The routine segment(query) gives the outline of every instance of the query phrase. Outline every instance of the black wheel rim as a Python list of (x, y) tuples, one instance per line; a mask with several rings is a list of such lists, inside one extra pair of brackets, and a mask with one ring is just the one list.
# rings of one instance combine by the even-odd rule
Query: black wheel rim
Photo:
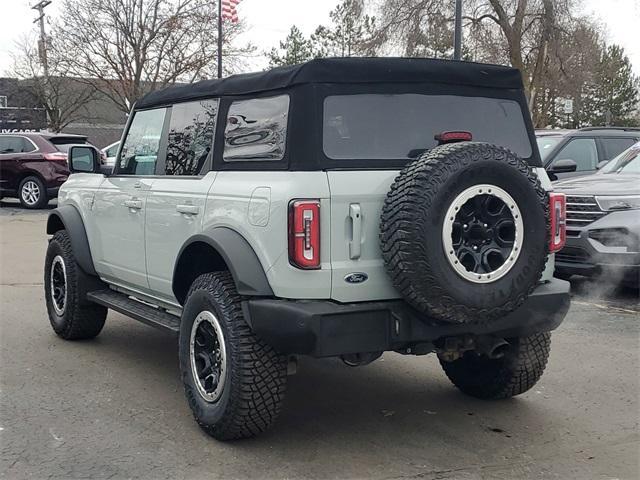
[(457, 196), (448, 211), (443, 226), (443, 242), (449, 262), (460, 275), (474, 282), (485, 283), (494, 281), (506, 274), (513, 265), (520, 251), (523, 237), (522, 219), (519, 209), (510, 195), (498, 187), (491, 185), (477, 185), (466, 190)]
[(190, 347), (191, 365), (196, 386), (201, 396), (208, 402), (213, 402), (217, 400), (222, 392), (225, 383), (226, 363), (226, 351), (221, 327), (216, 317), (210, 312), (204, 311), (197, 316), (192, 327)]
[(64, 262), (61, 256), (55, 256), (52, 262), (50, 277), (51, 298), (54, 309), (58, 315), (62, 315), (64, 312), (66, 307), (67, 291), (67, 287), (66, 270)]

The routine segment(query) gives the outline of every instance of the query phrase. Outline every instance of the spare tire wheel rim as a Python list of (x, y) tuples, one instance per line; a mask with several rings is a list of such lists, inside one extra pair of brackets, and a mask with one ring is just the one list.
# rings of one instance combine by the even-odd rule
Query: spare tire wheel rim
[(468, 188), (460, 193), (451, 204), (447, 211), (443, 224), (442, 239), (446, 257), (450, 264), (458, 275), (473, 283), (489, 283), (497, 281), (509, 272), (515, 264), (521, 251), (524, 237), (524, 228), (520, 209), (511, 195), (501, 188), (490, 184), (480, 184)]
[(225, 383), (227, 359), (223, 331), (218, 319), (211, 311), (202, 311), (196, 317), (192, 326), (190, 338), (190, 360), (193, 377), (198, 391), (204, 400), (208, 402), (216, 402), (222, 393)]

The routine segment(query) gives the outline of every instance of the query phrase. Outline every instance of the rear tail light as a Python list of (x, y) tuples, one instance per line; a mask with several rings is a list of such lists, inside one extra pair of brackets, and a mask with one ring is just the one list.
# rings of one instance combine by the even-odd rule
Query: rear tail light
[(566, 196), (562, 193), (550, 193), (550, 205), (551, 227), (551, 237), (549, 247), (549, 251), (553, 253), (559, 251), (564, 247), (566, 240)]
[(319, 200), (297, 200), (290, 203), (289, 218), (289, 257), (291, 264), (299, 268), (306, 269), (316, 269), (320, 268), (320, 204)]
[(453, 143), (472, 140), (472, 133), (465, 131), (446, 131), (439, 134), (435, 135), (434, 139), (437, 140), (439, 145), (441, 145), (449, 143)]
[(61, 152), (56, 152), (52, 153), (45, 153), (43, 156), (45, 160), (52, 161), (65, 161), (67, 160), (67, 156), (65, 153)]

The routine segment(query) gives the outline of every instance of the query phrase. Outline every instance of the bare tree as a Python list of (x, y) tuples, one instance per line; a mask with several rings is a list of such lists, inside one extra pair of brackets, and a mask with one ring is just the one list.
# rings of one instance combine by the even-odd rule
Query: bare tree
[(33, 98), (35, 104), (40, 105), (46, 110), (49, 129), (56, 132), (60, 131), (69, 124), (81, 118), (86, 118), (85, 104), (95, 97), (95, 88), (70, 78), (66, 77), (67, 67), (63, 58), (56, 54), (56, 38), (50, 38), (51, 46), (48, 58), (48, 76), (44, 72), (38, 56), (37, 43), (33, 36), (26, 36), (16, 43), (16, 48), (12, 55), (13, 59), (12, 75), (22, 80), (21, 87), (29, 95)]
[[(61, 51), (69, 65), (69, 74), (82, 79), (113, 101), (122, 111), (128, 112), (135, 101), (148, 92), (178, 82), (189, 82), (209, 76), (216, 66), (217, 48), (217, 11), (214, 0), (65, 0), (56, 29), (60, 32)], [(225, 24), (223, 44), (228, 46), (224, 53), (225, 72), (229, 73), (239, 66), (243, 56), (249, 53), (253, 47), (231, 48), (231, 41), (242, 29), (242, 24)]]
[(444, 57), (449, 57), (453, 49), (453, 8), (454, 2), (443, 2), (439, 0), (382, 0), (379, 9), (379, 19), (377, 31), (372, 37), (371, 44), (377, 46), (379, 50), (395, 51), (405, 56)]
[(529, 98), (529, 107), (533, 109), (540, 84), (545, 74), (545, 67), (549, 59), (551, 45), (563, 32), (566, 21), (571, 18), (570, 12), (573, 1), (569, 0), (479, 0), (471, 2), (470, 15), (465, 17), (477, 28), (483, 26), (491, 30), (495, 26), (503, 40), (509, 63), (523, 72), (523, 82)]

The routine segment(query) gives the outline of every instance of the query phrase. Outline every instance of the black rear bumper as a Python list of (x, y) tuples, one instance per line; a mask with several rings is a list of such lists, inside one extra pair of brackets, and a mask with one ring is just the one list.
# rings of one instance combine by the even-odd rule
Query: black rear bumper
[(570, 304), (569, 283), (558, 278), (539, 286), (519, 309), (486, 325), (440, 324), (425, 317), (402, 301), (365, 302), (345, 304), (321, 300), (250, 299), (243, 303), (244, 314), (254, 333), (281, 352), (291, 354), (306, 354), (318, 357), (336, 356), (344, 354), (407, 349), (419, 344), (431, 343), (444, 337), (467, 335), (493, 335), (505, 338), (530, 335), (539, 332), (550, 331), (558, 327), (566, 315)]

